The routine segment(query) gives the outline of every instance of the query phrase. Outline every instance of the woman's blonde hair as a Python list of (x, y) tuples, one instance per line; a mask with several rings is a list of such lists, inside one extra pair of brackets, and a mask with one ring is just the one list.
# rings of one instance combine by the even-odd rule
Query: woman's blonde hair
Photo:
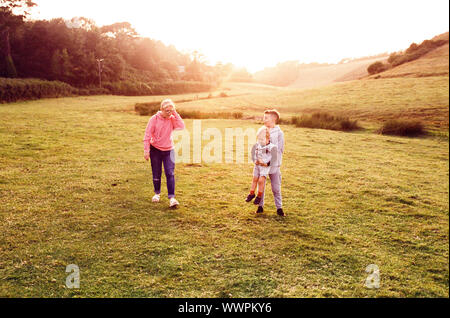
[(175, 106), (174, 102), (170, 99), (166, 99), (162, 101), (161, 104), (160, 108), (161, 110), (169, 106), (175, 107), (173, 106)]

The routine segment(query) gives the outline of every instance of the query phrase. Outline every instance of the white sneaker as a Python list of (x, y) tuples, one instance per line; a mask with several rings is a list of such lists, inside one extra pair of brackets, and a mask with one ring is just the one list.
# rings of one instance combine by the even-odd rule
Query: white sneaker
[(160, 201), (160, 194), (155, 194), (152, 199), (153, 200), (151, 201), (156, 203)]
[(175, 207), (179, 205), (179, 203), (175, 198), (171, 198), (170, 201), (170, 207)]

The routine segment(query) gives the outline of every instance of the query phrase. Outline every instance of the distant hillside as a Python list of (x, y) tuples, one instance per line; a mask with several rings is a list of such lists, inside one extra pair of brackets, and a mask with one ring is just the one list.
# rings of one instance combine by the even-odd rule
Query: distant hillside
[(434, 37), (434, 38), (431, 39), (435, 41), (438, 40), (447, 40), (448, 42), (449, 38), (449, 32), (446, 32), (444, 33)]
[[(449, 44), (447, 43), (434, 49), (415, 60), (399, 65), (380, 73), (369, 76), (368, 78), (383, 78), (406, 77), (417, 77), (440, 76), (449, 75)], [(449, 32), (437, 36), (432, 39), (434, 41), (441, 40), (445, 40), (448, 42), (449, 38)]]
[(298, 79), (288, 87), (295, 88), (313, 88), (328, 85), (336, 82), (340, 82), (358, 79), (368, 75), (367, 68), (369, 65), (377, 61), (383, 61), (387, 59), (387, 56), (370, 59), (359, 60), (341, 64), (334, 64), (323, 66), (319, 66), (301, 70)]
[[(341, 82), (366, 78), (378, 78), (411, 77), (444, 76), (449, 74), (449, 44), (447, 43), (427, 53), (416, 60), (399, 65), (388, 70), (374, 75), (369, 76), (367, 70), (368, 66), (376, 62), (381, 62), (387, 65), (388, 56), (377, 57), (370, 59), (357, 60), (346, 63), (327, 65), (319, 65), (309, 68), (301, 69), (298, 78), (288, 87), (292, 88), (314, 88), (329, 85), (336, 82)], [(433, 37), (432, 41), (444, 40), (449, 41), (449, 32)]]

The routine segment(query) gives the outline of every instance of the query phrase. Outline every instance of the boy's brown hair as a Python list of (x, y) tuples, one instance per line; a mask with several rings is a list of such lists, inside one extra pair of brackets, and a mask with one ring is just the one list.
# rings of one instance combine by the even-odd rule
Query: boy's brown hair
[(276, 121), (274, 121), (278, 124), (280, 117), (280, 113), (275, 109), (271, 109), (273, 110), (266, 110), (265, 109), (264, 114), (268, 114), (273, 115), (276, 117)]

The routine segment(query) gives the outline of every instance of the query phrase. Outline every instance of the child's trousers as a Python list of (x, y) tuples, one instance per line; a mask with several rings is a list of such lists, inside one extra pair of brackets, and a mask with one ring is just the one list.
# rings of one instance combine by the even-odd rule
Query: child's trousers
[[(277, 209), (282, 208), (282, 204), (281, 185), (281, 172), (279, 167), (274, 173), (269, 174), (270, 180), (271, 180), (271, 184), (272, 192), (274, 197), (275, 205)], [(264, 185), (264, 189), (261, 200), (259, 206), (263, 207), (264, 205), (265, 189), (265, 183)]]
[(168, 194), (169, 199), (175, 197), (175, 179), (174, 175), (175, 163), (175, 154), (174, 150), (164, 151), (158, 149), (151, 145), (150, 152), (150, 157), (152, 170), (154, 190), (155, 194), (160, 194), (161, 190), (161, 185), (162, 165), (164, 165), (164, 170), (166, 177), (167, 186)]

